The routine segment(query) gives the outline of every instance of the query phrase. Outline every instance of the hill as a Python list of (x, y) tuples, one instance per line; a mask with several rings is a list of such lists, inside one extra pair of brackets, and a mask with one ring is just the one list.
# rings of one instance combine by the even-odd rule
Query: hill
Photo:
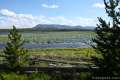
[(95, 27), (91, 26), (83, 26), (85, 27), (81, 26), (74, 26), (66, 25), (52, 24), (40, 24), (36, 25), (34, 28), (33, 26), (34, 29), (47, 30), (94, 30)]

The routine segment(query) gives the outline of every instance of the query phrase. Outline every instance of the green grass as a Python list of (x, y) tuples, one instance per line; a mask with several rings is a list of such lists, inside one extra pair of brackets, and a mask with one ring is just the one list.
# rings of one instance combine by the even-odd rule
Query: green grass
[(9, 73), (4, 73), (6, 72), (0, 74), (0, 80), (87, 80), (91, 79), (92, 74), (89, 72), (80, 72), (79, 74), (75, 75), (76, 74), (70, 75), (62, 75), (58, 74), (60, 75), (53, 73), (55, 74), (51, 74), (39, 73), (35, 73), (27, 75), (28, 74), (23, 74)]
[(96, 54), (94, 50), (95, 49), (89, 48), (60, 48), (62, 49), (58, 48), (53, 48), (55, 49), (51, 48), (49, 49), (31, 49), (30, 48), (29, 53), (33, 55), (37, 55), (43, 57), (47, 57), (51, 58), (49, 57), (53, 58), (51, 57), (55, 58), (54, 57), (62, 59), (71, 59), (74, 58), (72, 59), (86, 58), (90, 58), (92, 56), (96, 56)]
[[(68, 59), (71, 58), (78, 58), (83, 57), (90, 58), (92, 56), (98, 56), (98, 54), (96, 54), (95, 50), (91, 48), (55, 48), (41, 49), (37, 48), (35, 49), (28, 49), (29, 54), (32, 55), (37, 55), (43, 57), (51, 57), (55, 58), (53, 57), (60, 58)], [(3, 49), (0, 49), (0, 53), (3, 53)]]
[[(23, 37), (24, 40), (29, 43), (55, 43), (72, 42), (82, 42), (82, 41), (84, 42), (85, 40), (88, 41), (95, 36), (95, 33), (92, 31), (48, 31), (50, 32), (44, 31), (45, 32), (41, 31), (35, 31), (29, 32), (29, 31), (27, 32), (23, 32), (21, 33)], [(84, 61), (89, 62), (91, 56), (100, 56), (95, 53), (94, 49), (90, 48), (62, 48), (60, 49), (54, 48), (52, 49), (29, 49), (28, 52), (29, 52), (31, 56), (35, 55), (41, 58), (49, 59), (58, 60), (77, 61)], [(8, 37), (7, 34), (0, 34), (0, 42), (6, 42), (8, 41)], [(39, 65), (47, 66), (47, 64), (46, 63), (42, 63)], [(3, 50), (0, 50), (1, 53), (3, 53)], [(0, 59), (2, 59), (1, 57)]]
[[(53, 48), (49, 49), (28, 49), (28, 53), (29, 53), (31, 57), (34, 56), (35, 56), (42, 59), (47, 59), (54, 60), (60, 62), (68, 61), (67, 62), (69, 61), (69, 63), (74, 63), (79, 62), (83, 64), (90, 63), (91, 63), (91, 57), (94, 56), (98, 56), (98, 57), (101, 55), (96, 54), (95, 50), (91, 48), (64, 48), (58, 49), (60, 48), (56, 49), (58, 48)], [(46, 63), (43, 62), (39, 64), (39, 65), (47, 67), (45, 66), (48, 66), (48, 63), (44, 62)], [(0, 49), (1, 53), (3, 53), (3, 50), (1, 50)]]
[[(92, 56), (95, 56), (100, 57), (100, 55), (96, 54), (95, 50), (92, 48), (66, 48), (56, 49), (50, 48), (52, 49), (30, 49), (29, 52), (31, 56), (35, 56), (42, 59), (49, 60), (53, 60), (59, 63), (61, 63), (62, 62), (68, 64), (66, 63), (71, 64), (71, 63), (78, 64), (92, 64), (91, 59)], [(43, 67), (44, 65), (46, 68), (47, 65), (46, 64), (48, 63), (43, 64)], [(68, 65), (63, 65), (66, 66)], [(39, 64), (41, 65), (42, 65), (42, 64)]]
[[(88, 40), (93, 37), (94, 37), (95, 33), (92, 31), (52, 31), (46, 32), (48, 31), (45, 32), (39, 31), (36, 31), (32, 32), (23, 32), (21, 33), (25, 41), (31, 43), (33, 42), (38, 43), (53, 43), (68, 42), (75, 42), (84, 41), (85, 39)], [(0, 42), (5, 42), (9, 39), (6, 38), (8, 37), (7, 34), (0, 34)]]

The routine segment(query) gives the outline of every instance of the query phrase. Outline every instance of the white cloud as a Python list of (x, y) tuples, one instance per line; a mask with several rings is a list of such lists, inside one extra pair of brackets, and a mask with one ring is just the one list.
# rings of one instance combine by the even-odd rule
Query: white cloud
[(76, 18), (77, 17), (71, 18), (66, 18), (62, 16), (50, 17), (44, 16), (42, 15), (38, 16), (34, 16), (30, 14), (19, 14), (12, 11), (6, 9), (2, 9), (1, 11), (0, 9), (0, 28), (9, 28), (13, 26), (11, 25), (16, 25), (17, 28), (31, 28), (38, 24), (54, 24), (69, 25), (74, 25), (89, 26), (94, 26), (96, 25), (96, 21), (95, 19), (87, 18), (78, 17)]
[(105, 8), (105, 7), (104, 3), (96, 3), (92, 5), (93, 7), (98, 8)]
[(89, 26), (95, 26), (96, 24), (96, 20), (95, 19), (87, 18), (78, 17), (72, 18), (67, 18), (60, 16), (56, 16), (58, 17), (50, 17), (49, 16), (48, 21), (51, 21), (52, 24), (56, 23), (57, 24), (72, 25), (75, 26), (76, 25)]
[(17, 15), (15, 13), (6, 9), (2, 9), (0, 12), (0, 14), (5, 15), (3, 16), (15, 17)]
[(56, 5), (52, 5), (42, 4), (40, 5), (45, 8), (49, 8), (53, 9), (54, 8), (58, 8), (60, 6)]

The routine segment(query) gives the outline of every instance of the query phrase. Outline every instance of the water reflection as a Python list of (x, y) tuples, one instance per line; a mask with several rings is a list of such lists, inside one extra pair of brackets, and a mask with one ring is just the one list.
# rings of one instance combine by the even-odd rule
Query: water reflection
[[(88, 44), (80, 42), (75, 42), (77, 43), (48, 43), (50, 44), (46, 43), (42, 44), (43, 43), (36, 44), (38, 43), (26, 43), (22, 46), (25, 48), (85, 48), (90, 47)], [(0, 43), (0, 48), (4, 48), (5, 47), (5, 43)]]

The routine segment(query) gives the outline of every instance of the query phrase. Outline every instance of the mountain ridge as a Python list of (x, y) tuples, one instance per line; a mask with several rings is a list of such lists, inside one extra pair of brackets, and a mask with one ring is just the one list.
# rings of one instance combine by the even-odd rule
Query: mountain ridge
[(36, 25), (34, 28), (33, 26), (34, 29), (47, 30), (94, 30), (95, 27), (93, 26), (83, 26), (85, 27), (81, 26), (77, 25), (77, 26), (66, 25), (54, 24), (40, 24)]

